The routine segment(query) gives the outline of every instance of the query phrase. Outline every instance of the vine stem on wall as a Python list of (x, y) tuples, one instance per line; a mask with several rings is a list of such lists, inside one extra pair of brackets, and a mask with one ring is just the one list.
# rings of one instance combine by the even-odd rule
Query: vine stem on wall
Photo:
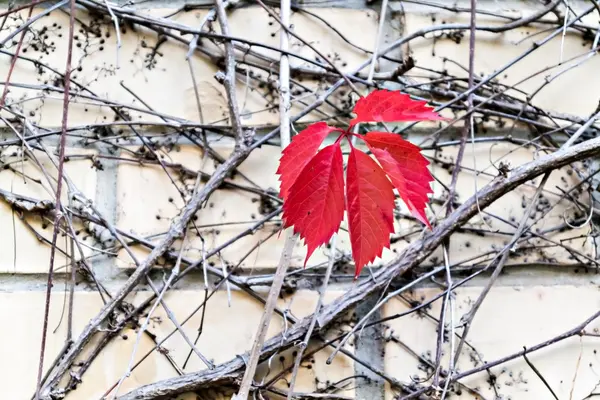
[[(68, 122), (69, 102), (71, 75), (72, 68), (73, 40), (75, 25), (75, 8), (76, 0), (70, 0), (69, 29), (65, 73), (61, 129), (57, 172), (57, 183), (55, 197), (55, 213), (51, 247), (45, 299), (44, 313), (42, 325), (42, 332), (36, 389), (35, 394), (35, 400), (39, 399), (42, 386), (42, 382), (44, 367), (44, 358), (46, 350), (47, 333), (48, 329), (51, 297), (57, 241), (60, 229), (60, 224), (63, 218), (63, 211), (61, 198), (62, 194), (66, 142)], [(30, 9), (30, 16), (33, 9), (32, 6)]]
[[(78, 15), (87, 7), (91, 13), (104, 14), (104, 24), (111, 30), (115, 17), (122, 22), (121, 27), (141, 28), (159, 36), (158, 42), (163, 43), (166, 37), (170, 43), (188, 45), (190, 55), (214, 64), (216, 68), (225, 71), (217, 73), (216, 77), (224, 86), (227, 97), (225, 107), (229, 106), (229, 114), (222, 112), (213, 126), (212, 121), (204, 123), (200, 106), (200, 92), (195, 79), (190, 56), (188, 60), (201, 122), (187, 120), (150, 106), (154, 102), (152, 98), (145, 100), (130, 89), (131, 85), (121, 84), (136, 99), (134, 104), (112, 101), (92, 92), (86, 84), (77, 83), (72, 76), (64, 76), (61, 66), (54, 68), (43, 61), (25, 57), (17, 50), (14, 54), (5, 50), (0, 50), (4, 54), (12, 57), (12, 65), (18, 60), (56, 78), (61, 83), (38, 84), (5, 82), (5, 91), (10, 87), (27, 91), (41, 92), (40, 98), (55, 100), (63, 96), (71, 102), (90, 104), (114, 113), (115, 122), (90, 122), (80, 125), (62, 126), (58, 129), (51, 130), (19, 110), (20, 106), (31, 100), (37, 101), (35, 97), (12, 98), (2, 110), (9, 115), (16, 131), (24, 125), (22, 138), (3, 140), (0, 148), (3, 152), (10, 145), (21, 145), (22, 149), (29, 143), (38, 151), (40, 147), (45, 150), (44, 144), (48, 139), (52, 144), (58, 138), (62, 139), (65, 135), (80, 147), (79, 142), (85, 142), (92, 147), (98, 144), (104, 149), (114, 149), (127, 155), (89, 154), (69, 154), (69, 159), (95, 163), (95, 167), (107, 161), (116, 165), (132, 165), (151, 168), (162, 166), (160, 173), (169, 177), (169, 184), (179, 191), (183, 200), (182, 205), (177, 205), (177, 215), (171, 214), (167, 219), (172, 219), (170, 228), (162, 230), (160, 238), (153, 238), (132, 234), (111, 226), (98, 212), (90, 213), (82, 212), (82, 204), (92, 204), (92, 200), (77, 196), (72, 205), (59, 205), (51, 201), (21, 198), (16, 201), (11, 192), (4, 193), (1, 200), (12, 207), (23, 223), (40, 240), (41, 244), (68, 257), (59, 247), (34, 229), (28, 220), (32, 217), (38, 218), (50, 226), (61, 211), (64, 223), (52, 226), (71, 239), (79, 250), (80, 261), (72, 258), (70, 264), (78, 279), (94, 288), (104, 297), (105, 306), (83, 329), (81, 334), (68, 335), (66, 344), (52, 363), (44, 367), (49, 371), (41, 380), (42, 385), (41, 396), (44, 400), (52, 396), (63, 397), (80, 386), (82, 378), (93, 380), (94, 376), (86, 372), (96, 357), (104, 351), (106, 344), (113, 342), (127, 326), (138, 324), (138, 318), (144, 318), (146, 310), (156, 301), (160, 301), (170, 317), (166, 303), (169, 299), (165, 292), (178, 296), (181, 286), (174, 286), (178, 282), (184, 285), (194, 282), (197, 273), (204, 269), (205, 275), (211, 274), (221, 280), (214, 288), (206, 288), (204, 302), (197, 307), (202, 311), (202, 319), (197, 328), (199, 338), (203, 328), (204, 318), (208, 302), (219, 288), (232, 284), (262, 306), (265, 300), (256, 288), (270, 286), (274, 292), (273, 283), (275, 276), (272, 268), (277, 261), (270, 263), (268, 273), (261, 275), (248, 274), (246, 257), (275, 235), (280, 221), (280, 200), (271, 188), (264, 188), (248, 180), (249, 187), (236, 183), (247, 178), (237, 167), (254, 150), (274, 144), (276, 135), (280, 136), (282, 145), (289, 143), (289, 132), (292, 120), (300, 126), (307, 116), (320, 118), (336, 124), (343, 123), (347, 115), (348, 105), (353, 101), (347, 89), (340, 86), (352, 82), (361, 89), (384, 85), (389, 81), (400, 85), (407, 93), (428, 100), (437, 105), (443, 100), (442, 107), (460, 113), (460, 117), (435, 132), (436, 138), (430, 149), (436, 151), (446, 146), (458, 146), (459, 143), (438, 143), (439, 133), (448, 132), (454, 121), (472, 121), (477, 118), (508, 119), (519, 123), (519, 128), (532, 129), (527, 140), (508, 134), (493, 140), (489, 137), (476, 138), (480, 141), (499, 141), (521, 147), (533, 146), (538, 153), (552, 151), (559, 146), (549, 141), (556, 134), (572, 136), (579, 125), (591, 126), (595, 119), (560, 113), (532, 106), (531, 96), (521, 100), (514, 97), (514, 92), (527, 93), (522, 88), (521, 81), (510, 86), (491, 79), (498, 73), (474, 79), (470, 76), (468, 87), (464, 80), (443, 71), (427, 70), (427, 74), (432, 74), (438, 78), (419, 77), (417, 83), (412, 76), (403, 77), (404, 72), (397, 72), (404, 67), (403, 60), (395, 60), (385, 55), (388, 51), (418, 38), (428, 40), (430, 35), (462, 34), (465, 30), (485, 30), (498, 33), (526, 26), (536, 29), (539, 21), (552, 32), (548, 40), (539, 40), (531, 45), (539, 47), (547, 43), (555, 34), (554, 27), (559, 25), (562, 33), (565, 26), (576, 36), (582, 33), (583, 24), (576, 22), (586, 11), (567, 20), (561, 19), (560, 1), (554, 1), (539, 11), (520, 19), (509, 17), (509, 23), (504, 25), (446, 24), (428, 27), (404, 36), (388, 45), (379, 36), (373, 51), (364, 50), (364, 58), (370, 58), (358, 68), (349, 68), (347, 75), (340, 75), (328, 60), (323, 60), (307, 55), (316, 46), (300, 43), (312, 43), (298, 37), (298, 41), (294, 40), (291, 52), (289, 43), (290, 27), (285, 28), (286, 22), (283, 9), (279, 18), (273, 18), (283, 26), (279, 30), (282, 42), (280, 49), (268, 44), (249, 41), (241, 37), (231, 36), (224, 13), (219, 16), (219, 23), (223, 25), (220, 34), (213, 34), (215, 30), (211, 25), (204, 33), (203, 22), (199, 28), (195, 21), (193, 28), (177, 19), (159, 18), (152, 15), (145, 15), (138, 9), (108, 5), (104, 0), (76, 0), (77, 4), (83, 6)], [(243, 238), (272, 229), (267, 237), (261, 237), (237, 265), (217, 251), (222, 268), (216, 268), (207, 261), (216, 250), (208, 248), (205, 252), (204, 241), (201, 256), (182, 257), (178, 248), (182, 233), (194, 228), (199, 236), (211, 229), (227, 225), (248, 224), (248, 221), (198, 226), (193, 221), (199, 216), (198, 211), (208, 204), (209, 197), (218, 189), (220, 193), (230, 190), (241, 190), (247, 194), (258, 196), (257, 200), (271, 208), (264, 212), (260, 210), (261, 217), (251, 222), (252, 226), (218, 246), (219, 250), (230, 249)], [(318, 306), (307, 320), (298, 321), (280, 310), (276, 304), (277, 296), (272, 302), (274, 309), (271, 314), (283, 315), (286, 325), (283, 336), (289, 333), (288, 326), (297, 334), (295, 342), (274, 343), (270, 339), (265, 343), (258, 341), (254, 353), (258, 363), (271, 364), (283, 350), (299, 343), (322, 342), (327, 329), (332, 330), (345, 323), (344, 318), (335, 319), (333, 312), (340, 318), (342, 307), (353, 307), (361, 301), (364, 292), (375, 290), (382, 292), (382, 297), (394, 283), (388, 275), (377, 275), (378, 278), (388, 279), (383, 290), (359, 283), (360, 291), (352, 291), (339, 298), (338, 308), (332, 310), (329, 305), (320, 311)], [(182, 381), (157, 382), (153, 394), (160, 397), (163, 392), (171, 395), (184, 386), (181, 382), (187, 379), (197, 379), (187, 387), (212, 386), (220, 384), (237, 388), (244, 372), (249, 376), (248, 383), (249, 392), (254, 391), (257, 397), (263, 393), (278, 390), (273, 385), (283, 383), (289, 375), (283, 374), (277, 380), (260, 383), (253, 387), (253, 374), (246, 363), (251, 358), (249, 352), (237, 360), (216, 366), (217, 372), (202, 371), (195, 375), (182, 376)], [(114, 281), (120, 284), (134, 271), (122, 288), (115, 288), (115, 297), (104, 288), (103, 275), (97, 279), (88, 264), (98, 255), (116, 255), (129, 244), (150, 252), (148, 259), (138, 264)], [(271, 103), (258, 112), (271, 112), (280, 107), (280, 121), (260, 126), (265, 129), (278, 128), (253, 141), (252, 130), (244, 128), (240, 122), (240, 113), (245, 118), (256, 110), (239, 109), (235, 91), (236, 81), (246, 85), (245, 96), (261, 95), (268, 96)], [(164, 161), (158, 157), (165, 155), (167, 160), (172, 147), (185, 144), (178, 141), (181, 137), (204, 151), (203, 162), (210, 156), (219, 167), (212, 175), (204, 172), (203, 168), (193, 170), (177, 163)], [(286, 295), (307, 285), (313, 289), (329, 272), (320, 266), (309, 271), (293, 270), (283, 274)], [(575, 249), (562, 241), (550, 241), (558, 226), (552, 226), (539, 233), (527, 227), (518, 242), (526, 247), (526, 237), (537, 237), (566, 252), (577, 262), (598, 263), (585, 254), (585, 249)], [(461, 286), (463, 281), (452, 282), (450, 272), (481, 268), (500, 250), (492, 249), (477, 260), (445, 262), (448, 277), (444, 299), (451, 299), (451, 291)], [(87, 224), (96, 224), (101, 228), (109, 231), (113, 245), (100, 248), (84, 243), (85, 239), (78, 235), (80, 222)], [(154, 287), (152, 280), (161, 265), (171, 267), (179, 255), (185, 269), (161, 288)], [(432, 257), (421, 265), (421, 261), (410, 261), (410, 256), (407, 264), (402, 260), (386, 265), (400, 274), (412, 265), (411, 281), (415, 282), (427, 275), (423, 270), (429, 268)], [(236, 147), (227, 159), (212, 152), (208, 146), (211, 140), (224, 135), (236, 139)], [(159, 358), (164, 355), (179, 375), (188, 370), (184, 362), (182, 367), (175, 362), (173, 356), (163, 352), (165, 338), (161, 338), (135, 365), (132, 370), (151, 354)], [(125, 297), (135, 292), (139, 283), (145, 279), (152, 289), (146, 302), (131, 309)], [(333, 282), (342, 283), (353, 278), (345, 273), (347, 254), (341, 249), (336, 256), (336, 270), (332, 277)], [(588, 207), (573, 190), (591, 190), (584, 186), (578, 188), (579, 183), (565, 190), (561, 198), (581, 210)], [(377, 375), (382, 376), (392, 387), (407, 394), (414, 390), (384, 371), (375, 371)], [(374, 68), (378, 59), (383, 57), (398, 64), (398, 69), (375, 73)], [(28, 35), (24, 46), (31, 46), (29, 37), (42, 22), (30, 23), (25, 20), (19, 31)], [(420, 260), (432, 251), (432, 244), (423, 240), (424, 248), (410, 247)], [(508, 70), (535, 50), (527, 48), (524, 52), (501, 67), (502, 71)], [(442, 385), (447, 388), (455, 378), (440, 367), (437, 383), (443, 378)], [(327, 86), (315, 88), (308, 83), (302, 83), (303, 78), (324, 80)], [(324, 19), (315, 17), (331, 31), (342, 37), (349, 45), (353, 44)], [(193, 310), (173, 332), (185, 333), (183, 329), (194, 329), (183, 325), (195, 315)], [(145, 154), (129, 150), (126, 143), (137, 143), (141, 141)], [(394, 240), (416, 240), (418, 233), (411, 231)], [(303, 358), (301, 352), (296, 358), (294, 366), (314, 354), (311, 346), (311, 351), (306, 351)], [(294, 392), (292, 384), (284, 395), (302, 399), (303, 393)], [(136, 121), (127, 118), (133, 112), (153, 119)], [(306, 107), (296, 116), (290, 116), (290, 105)], [(22, 163), (36, 161), (33, 151), (22, 157)], [(211, 22), (219, 8), (211, 4), (212, 8), (205, 21)], [(65, 170), (65, 183), (73, 196), (78, 189), (70, 184)], [(432, 158), (435, 163), (444, 166), (449, 164), (436, 154)], [(6, 174), (19, 175), (19, 170), (8, 164)], [(196, 180), (198, 191), (186, 187), (193, 176)], [(552, 14), (540, 21), (541, 16), (553, 11), (560, 21), (552, 22)], [(49, 151), (45, 151), (56, 169), (60, 164)], [(152, 396), (149, 387), (143, 387), (139, 392), (143, 396)], [(592, 127), (586, 134), (588, 138), (598, 134), (598, 130)], [(477, 168), (464, 168), (461, 173), (479, 173)], [(304, 12), (301, 5), (293, 8), (301, 19)], [(134, 133), (115, 134), (116, 129), (130, 129)], [(463, 227), (464, 231), (473, 233), (478, 228), (468, 225)], [(50, 198), (55, 196), (55, 181), (52, 177)], [(420, 74), (426, 70), (419, 65), (413, 65), (414, 71)], [(437, 230), (434, 235), (445, 235), (448, 239), (451, 232)], [(302, 60), (309, 68), (295, 62), (290, 66), (290, 59)], [(66, 81), (71, 81), (71, 91), (60, 86)], [(483, 169), (482, 174), (493, 180), (494, 174)], [(81, 251), (82, 246), (92, 251), (91, 257)], [(227, 7), (228, 1), (218, 2), (221, 10)], [(434, 204), (442, 204), (446, 200), (435, 197)], [(330, 61), (342, 65), (336, 54)], [(264, 8), (273, 16), (271, 3)], [(342, 338), (329, 342), (326, 346), (333, 346)], [(576, 165), (572, 166), (578, 175), (582, 169)], [(502, 218), (485, 211), (484, 214), (493, 218)], [(532, 73), (525, 81), (545, 71)], [(553, 189), (543, 188), (544, 194), (552, 193)], [(441, 317), (436, 326), (444, 326), (444, 321)], [(250, 71), (258, 71), (264, 76), (252, 75)], [(458, 207), (458, 201), (450, 202), (449, 206)], [(459, 67), (463, 67), (454, 60), (446, 60)], [(191, 355), (195, 344), (188, 343)], [(236, 8), (237, 2), (230, 2), (232, 10)], [(444, 195), (449, 192), (443, 180)], [(336, 394), (323, 392), (323, 396), (336, 396)], [(448, 218), (456, 218), (456, 213), (449, 213)], [(555, 265), (565, 265), (569, 263), (556, 261)], [(365, 361), (350, 357), (359, 364)], [(512, 179), (511, 175), (516, 169), (508, 173), (508, 179)], [(531, 187), (535, 184), (526, 183), (524, 187)], [(338, 388), (327, 388), (326, 391), (334, 391)], [(155, 117), (161, 120), (156, 123), (152, 122)], [(287, 47), (283, 43), (284, 38), (288, 40)], [(369, 67), (369, 73), (360, 73)], [(278, 73), (280, 85), (276, 86)], [(160, 134), (156, 134), (155, 129), (161, 129)], [(97, 134), (106, 131), (107, 136)], [(427, 390), (433, 387), (427, 382)], [(279, 96), (279, 105), (274, 104)], [(516, 228), (507, 221), (507, 226)], [(485, 229), (480, 229), (481, 234), (485, 234)], [(207, 139), (205, 132), (212, 135)], [(403, 214), (399, 213), (400, 218), (405, 219)], [(153, 40), (148, 35), (145, 40)], [(592, 47), (597, 48), (597, 40)], [(263, 53), (260, 49), (270, 49)], [(565, 224), (570, 224), (565, 216)], [(427, 309), (419, 311), (427, 314)], [(375, 369), (366, 362), (368, 368)], [(443, 220), (440, 226), (446, 226)], [(178, 34), (187, 32), (191, 35)], [(454, 393), (451, 386), (449, 393)], [(475, 10), (480, 13), (486, 10)], [(26, 206), (34, 207), (28, 210)], [(259, 85), (263, 85), (264, 92)]]
[[(260, 355), (273, 314), (275, 306), (283, 285), (284, 279), (292, 258), (293, 250), (298, 238), (291, 228), (285, 231), (285, 242), (265, 304), (265, 309), (262, 315), (255, 335), (239, 390), (232, 400), (247, 400), (259, 361)], [(282, 0), (280, 9), (281, 17), (280, 22), (283, 28), (280, 33), (280, 46), (282, 51), (280, 59), (280, 79), (279, 83), (280, 89), (280, 132), (281, 148), (284, 149), (291, 142), (290, 125), (290, 103), (289, 60), (285, 52), (289, 47), (289, 33), (291, 5), (289, 0)]]
[[(506, 176), (500, 175), (461, 205), (447, 218), (434, 228), (432, 232), (421, 239), (413, 242), (395, 259), (374, 273), (373, 279), (359, 283), (322, 309), (319, 317), (320, 325), (314, 334), (320, 333), (333, 321), (351, 307), (362, 301), (371, 294), (386, 287), (390, 280), (401, 275), (424, 260), (451, 234), (477, 214), (479, 208), (484, 209), (505, 194), (526, 182), (544, 173), (578, 161), (595, 156), (600, 155), (600, 138), (595, 138), (567, 149), (562, 149), (514, 169)], [(191, 373), (140, 387), (119, 398), (119, 400), (151, 400), (183, 393), (217, 385), (232, 385), (243, 373), (246, 364), (239, 357), (218, 366), (213, 370)], [(269, 357), (275, 351), (283, 349), (302, 339), (308, 329), (313, 316), (312, 313), (286, 331), (268, 340), (261, 350), (261, 358)]]

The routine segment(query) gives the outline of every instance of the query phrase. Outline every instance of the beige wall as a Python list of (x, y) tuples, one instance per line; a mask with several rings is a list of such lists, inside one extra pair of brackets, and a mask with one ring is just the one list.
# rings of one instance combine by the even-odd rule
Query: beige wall
[[(491, 292), (475, 319), (469, 338), (483, 360), (493, 361), (573, 328), (600, 306), (596, 275), (576, 265), (566, 248), (546, 246), (510, 259), (508, 270)], [(0, 251), (0, 321), (5, 321), (0, 337), (0, 398), (20, 400), (31, 397), (35, 388), (48, 264), (52, 226), (39, 215), (18, 216), (5, 200), (0, 203), (0, 223), (3, 229)], [(78, 33), (81, 45), (74, 52), (75, 77), (102, 98), (135, 107), (130, 113), (134, 121), (157, 123), (163, 120), (143, 112), (145, 106), (120, 85), (120, 81), (163, 117), (184, 124), (199, 123), (193, 84), (185, 58), (187, 47), (171, 40), (161, 45), (151, 70), (143, 63), (157, 39), (153, 32), (127, 29), (117, 50), (115, 31), (105, 22), (102, 39)], [(176, 168), (169, 168), (175, 183), (157, 166), (94, 157), (111, 154), (130, 157), (141, 145), (125, 127), (126, 137), (118, 140), (119, 149), (98, 141), (73, 136), (68, 139), (66, 173), (75, 187), (120, 229), (158, 243), (184, 204), (178, 190), (189, 193), (195, 178), (182, 178)], [(406, 384), (427, 377), (422, 361), (434, 358), (437, 325), (429, 316), (439, 317), (438, 301), (431, 309), (386, 323), (382, 330), (383, 354), (357, 349), (353, 338), (347, 348), (359, 358), (382, 366), (384, 373)], [(225, 290), (219, 290), (207, 308), (199, 349), (218, 364), (248, 350), (264, 306), (254, 298), (234, 288), (230, 301)], [(594, 391), (598, 382), (597, 338), (575, 337), (530, 356), (560, 399), (580, 399)], [(217, 189), (197, 218), (209, 250), (227, 241), (262, 218), (259, 197), (243, 190)], [(596, 55), (557, 78), (535, 97), (532, 104), (559, 113), (585, 118), (598, 107), (599, 59)], [(56, 129), (61, 124), (62, 93), (52, 92), (39, 99), (44, 85), (53, 83), (54, 73), (40, 72), (31, 63), (19, 60), (11, 81), (36, 88), (12, 88), (7, 101), (41, 128)], [(540, 153), (518, 145), (482, 143), (468, 148), (458, 182), (458, 201), (464, 201), (498, 174), (491, 163), (507, 162), (514, 167), (538, 158)], [(517, 87), (529, 93), (572, 63), (584, 60), (588, 48), (577, 35), (569, 33), (536, 50), (536, 54), (516, 64), (500, 77), (503, 83), (515, 84), (545, 67), (580, 57), (525, 81)], [(548, 390), (521, 357), (489, 371), (497, 377), (493, 388), (485, 371), (461, 381), (485, 396), (528, 400), (550, 398)], [(137, 333), (126, 329), (104, 349), (83, 378), (83, 383), (66, 397), (70, 400), (97, 399), (125, 373)], [(269, 224), (224, 250), (220, 256), (227, 265), (235, 265), (259, 242), (259, 248), (243, 261), (243, 274), (253, 277), (273, 272), (283, 247), (283, 237), (270, 236), (277, 226)], [(481, 76), (489, 75), (531, 46), (537, 29), (528, 27), (501, 34), (477, 33), (476, 73)], [(38, 166), (23, 160), (21, 145), (1, 148), (0, 161), (13, 167), (0, 171), (0, 189), (39, 200), (52, 200), (52, 192)], [(451, 236), (450, 262), (471, 265), (504, 246), (515, 226), (491, 218), (488, 228), (478, 216), (468, 226), (493, 231), (482, 237), (466, 231)], [(78, 239), (103, 285), (115, 292), (136, 265), (123, 249), (106, 258), (106, 233), (87, 233), (85, 225)], [(319, 7), (312, 10), (358, 46), (372, 49), (377, 36), (378, 13), (368, 9)], [(348, 72), (368, 58), (334, 35), (317, 20), (294, 12), (292, 19), (295, 31), (324, 53), (338, 56), (336, 65)], [(459, 66), (443, 61), (448, 56), (464, 66), (468, 65), (468, 33), (459, 43), (441, 39), (422, 38), (410, 43), (410, 50), (418, 65), (466, 76)], [(161, 346), (167, 351), (152, 353), (123, 384), (120, 394), (139, 386), (177, 375), (164, 352), (182, 366), (190, 348), (178, 333)], [(226, 124), (227, 102), (223, 88), (213, 77), (218, 70), (206, 56), (198, 55), (192, 60), (205, 123)], [(302, 366), (297, 391), (310, 392), (363, 371), (352, 359), (340, 354), (330, 366), (325, 363), (330, 350), (324, 350)], [(63, 345), (66, 333), (64, 280), (69, 261), (59, 254), (51, 303), (46, 368)], [(467, 22), (451, 13), (407, 3), (401, 30), (398, 2), (393, 2), (394, 13), (385, 30), (385, 43), (431, 24), (433, 13), (437, 22)], [(60, 71), (64, 68), (68, 16), (55, 11), (35, 25), (49, 27), (48, 55), (34, 49), (35, 38), (27, 38), (24, 55), (35, 57)], [(278, 31), (262, 9), (252, 7), (234, 11), (229, 18), (233, 35), (278, 47)], [(248, 89), (239, 74), (238, 95), (245, 125), (261, 127), (278, 124), (279, 113), (264, 109), (273, 106), (273, 100), (263, 88)], [(533, 228), (542, 230), (558, 225), (576, 211), (570, 202), (560, 199), (561, 190), (577, 183), (579, 176), (568, 168), (552, 173), (545, 195), (555, 209)], [(276, 146), (262, 146), (243, 163), (238, 171), (260, 188), (278, 188), (276, 173), (279, 151)], [(180, 322), (204, 299), (202, 273), (193, 274), (164, 298)], [(113, 121), (114, 112), (95, 101), (78, 98), (70, 105), (69, 124), (89, 136), (88, 125)], [(215, 170), (213, 160), (204, 161), (199, 149), (183, 139), (173, 147), (165, 146), (158, 151), (166, 162), (209, 173)], [(486, 210), (518, 224), (540, 178), (504, 196)], [(76, 336), (103, 304), (93, 287), (82, 278), (75, 290), (73, 331)], [(286, 295), (279, 304), (297, 318), (313, 313), (318, 294), (309, 278), (297, 282), (302, 289)], [(563, 243), (592, 259), (598, 259), (589, 224), (548, 235), (553, 241)], [(475, 280), (455, 292), (453, 320), (457, 325), (487, 280)], [(385, 386), (385, 398), (393, 398), (395, 392), (378, 379), (367, 392), (361, 380), (345, 382), (339, 393), (350, 398), (366, 398)], [(148, 329), (159, 341), (174, 328), (164, 310), (158, 307)], [(535, 9), (525, 4), (481, 1), (483, 7), (518, 16), (527, 15)], [(341, 295), (352, 285), (350, 267), (335, 272), (343, 277), (329, 287), (327, 301)], [(441, 200), (451, 173), (434, 162), (434, 198)], [(410, 233), (407, 240), (414, 241), (422, 234), (418, 226), (405, 217), (397, 220), (397, 236)], [(214, 149), (225, 158), (233, 150), (232, 140), (212, 133), (209, 138)], [(178, 23), (197, 26), (206, 10), (184, 12), (173, 18)], [(437, 293), (430, 281), (407, 296), (420, 302)], [(449, 146), (441, 152), (425, 151), (425, 155), (453, 163), (458, 148)], [(470, 348), (465, 349), (458, 368), (463, 371), (480, 365)], [(185, 257), (199, 259), (203, 242), (193, 236), (186, 246)], [(381, 314), (387, 316), (407, 310), (407, 304), (399, 299), (387, 303)], [(310, 260), (309, 267), (323, 266), (330, 252), (320, 248)], [(183, 328), (194, 339), (202, 315), (197, 312)], [(383, 261), (389, 260), (408, 244), (403, 239), (384, 252)], [(35, 151), (51, 175), (57, 174), (52, 160), (39, 149)], [(293, 265), (300, 268), (306, 251), (300, 244), (294, 251)], [(315, 59), (311, 50), (292, 39), (294, 52)], [(137, 352), (138, 358), (153, 347), (152, 340), (145, 335)], [(431, 125), (410, 137), (419, 143), (438, 126)], [(349, 254), (349, 238), (341, 232), (337, 251)], [(148, 294), (148, 285), (128, 299), (138, 305)], [(277, 315), (270, 326), (270, 335), (287, 327)], [(164, 128), (140, 128), (164, 142)], [(205, 368), (194, 355), (183, 372)], [(0, 77), (6, 77), (11, 59), (0, 57)], [(332, 336), (348, 329), (354, 322), (350, 317), (333, 330)], [(171, 10), (159, 5), (145, 12), (164, 17)], [(429, 215), (435, 220), (444, 216), (438, 201)], [(439, 265), (443, 256), (439, 249), (425, 265)], [(95, 25), (94, 19), (79, 10), (80, 22)], [(56, 137), (44, 140), (51, 154), (57, 146)], [(140, 246), (132, 246), (140, 260), (149, 252)], [(273, 360), (271, 375), (282, 366), (279, 358)], [(584, 24), (597, 24), (597, 15), (589, 15)], [(477, 23), (487, 24), (497, 20), (482, 16)], [(315, 81), (305, 81), (306, 86), (322, 91)], [(303, 108), (300, 100), (292, 107), (292, 115)], [(239, 174), (231, 182), (249, 185)], [(337, 94), (332, 100), (340, 105), (345, 96)], [(324, 118), (314, 112), (304, 121)], [(476, 399), (464, 389), (461, 399)], [(414, 70), (413, 81), (418, 82), (422, 71)], [(160, 272), (152, 276), (157, 284), (164, 277)], [(293, 59), (292, 66), (307, 67), (303, 62)], [(287, 366), (293, 359), (289, 353), (282, 362)], [(256, 49), (271, 58), (276, 52)], [(103, 169), (92, 168), (95, 161), (101, 161)], [(58, 248), (65, 249), (65, 238), (60, 238)], [(484, 170), (477, 178), (470, 168)], [(309, 94), (301, 101), (312, 102), (315, 97)], [(407, 210), (400, 204), (400, 215), (407, 216)], [(7, 23), (13, 28), (20, 23), (11, 19)], [(447, 342), (444, 362), (451, 347)], [(211, 259), (220, 267), (220, 257)], [(588, 205), (586, 193), (580, 199)], [(285, 390), (285, 381), (276, 385)], [(386, 72), (384, 62), (378, 72)]]

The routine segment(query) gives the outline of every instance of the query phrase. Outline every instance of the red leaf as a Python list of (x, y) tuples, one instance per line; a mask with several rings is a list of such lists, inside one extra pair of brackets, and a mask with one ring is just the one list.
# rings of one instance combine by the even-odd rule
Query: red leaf
[(283, 206), (283, 217), (285, 228), (293, 226), (295, 232), (300, 234), (308, 248), (304, 265), (316, 248), (323, 244), (328, 242), (332, 235), (338, 230), (343, 219), (344, 211), (344, 198), (343, 159), (341, 149), (337, 142), (320, 150), (306, 165), (299, 174), (296, 180), (287, 193)]
[(283, 151), (279, 167), (276, 173), (280, 175), (280, 197), (285, 200), (290, 189), (301, 172), (315, 154), (322, 143), (328, 134), (339, 129), (328, 126), (325, 122), (319, 122), (310, 125), (293, 138), (291, 142)]
[(355, 118), (351, 120), (350, 125), (354, 125), (361, 122), (386, 122), (409, 121), (432, 120), (445, 120), (438, 113), (434, 112), (433, 108), (427, 106), (425, 101), (417, 101), (413, 100), (406, 94), (397, 91), (377, 90), (358, 100), (354, 108)]
[(355, 276), (359, 275), (363, 266), (381, 256), (383, 248), (390, 246), (390, 233), (394, 232), (393, 221), (394, 200), (393, 187), (380, 167), (371, 157), (359, 150), (352, 148), (347, 165), (347, 197), (348, 221), (353, 258), (355, 262)]
[[(425, 211), (431, 189), (430, 183), (433, 179), (427, 168), (429, 163), (420, 153), (420, 149), (397, 135), (379, 132), (373, 132), (361, 137), (367, 144), (379, 162), (352, 147), (348, 163), (346, 184), (345, 201), (344, 192), (343, 161), (339, 139), (351, 137), (352, 133), (328, 126), (323, 121), (309, 126), (294, 138), (291, 143), (283, 152), (277, 172), (281, 180), (280, 196), (283, 200), (283, 219), (285, 227), (293, 227), (308, 247), (305, 264), (317, 247), (326, 243), (339, 228), (343, 219), (345, 207), (348, 207), (348, 220), (352, 250), (357, 276), (365, 265), (382, 255), (383, 248), (390, 246), (390, 235), (393, 231), (394, 189), (395, 187), (414, 216), (430, 227)], [(350, 123), (432, 120), (444, 119), (423, 101), (415, 101), (405, 94), (380, 89), (359, 100), (354, 109), (356, 116)], [(317, 151), (328, 134), (335, 131), (340, 132), (342, 136), (332, 145)]]
[(427, 167), (429, 162), (420, 152), (419, 147), (403, 139), (398, 135), (380, 132), (369, 132), (363, 137), (366, 142), (397, 190), (400, 196), (410, 210), (412, 215), (432, 229), (425, 213), (426, 204), (429, 200), (428, 194), (432, 193), (430, 183), (433, 179)]

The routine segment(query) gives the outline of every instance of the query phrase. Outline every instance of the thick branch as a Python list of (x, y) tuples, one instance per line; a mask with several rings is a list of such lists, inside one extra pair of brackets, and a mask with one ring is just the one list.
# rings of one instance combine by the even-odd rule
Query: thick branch
[(167, 234), (160, 244), (156, 246), (147, 258), (135, 271), (109, 302), (102, 309), (87, 325), (59, 364), (49, 373), (42, 389), (40, 398), (46, 400), (53, 398), (53, 389), (67, 372), (70, 367), (84, 347), (88, 343), (104, 322), (115, 310), (121, 302), (135, 287), (139, 282), (150, 270), (161, 256), (166, 253), (177, 239), (181, 238), (185, 227), (199, 210), (206, 199), (247, 156), (248, 150), (238, 149), (224, 163), (220, 165), (211, 178), (202, 189), (196, 192), (179, 217), (174, 220)]
[[(319, 319), (321, 323), (312, 335), (322, 333), (324, 328), (350, 308), (362, 301), (371, 294), (386, 287), (387, 283), (423, 261), (452, 233), (472, 218), (478, 211), (476, 197), (473, 196), (436, 227), (433, 232), (422, 239), (414, 242), (409, 246), (394, 260), (378, 270), (372, 278), (354, 287), (321, 310)], [(600, 154), (600, 137), (567, 149), (561, 150), (516, 168), (505, 176), (499, 176), (478, 192), (477, 197), (481, 209), (485, 208), (505, 194), (522, 184), (544, 173), (571, 163)], [(139, 388), (119, 398), (121, 400), (146, 400), (163, 398), (228, 382), (232, 383), (242, 376), (245, 365), (242, 357), (238, 357), (210, 371), (200, 371), (146, 385)], [(309, 315), (286, 331), (284, 337), (281, 333), (266, 342), (261, 353), (261, 359), (265, 359), (275, 352), (290, 346), (301, 339), (308, 329), (313, 316)]]

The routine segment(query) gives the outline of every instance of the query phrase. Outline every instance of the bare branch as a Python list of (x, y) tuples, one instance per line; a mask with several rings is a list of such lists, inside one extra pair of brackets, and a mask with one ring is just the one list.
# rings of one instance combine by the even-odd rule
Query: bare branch
[[(321, 328), (314, 332), (319, 332), (348, 309), (378, 290), (384, 288), (389, 280), (402, 274), (412, 267), (417, 265), (429, 255), (453, 232), (465, 223), (477, 213), (476, 197), (471, 197), (447, 218), (434, 229), (432, 233), (419, 240), (412, 243), (393, 261), (376, 272), (373, 278), (359, 284), (322, 309), (320, 314)], [(479, 206), (483, 209), (506, 193), (524, 183), (544, 173), (571, 163), (600, 154), (600, 138), (596, 138), (567, 149), (563, 149), (514, 169), (506, 176), (499, 176), (478, 192)], [(174, 395), (214, 385), (215, 381), (222, 384), (226, 382), (230, 384), (242, 375), (245, 365), (240, 357), (216, 367), (213, 371), (192, 373), (143, 386), (119, 398), (121, 400), (145, 400), (156, 399), (162, 396)], [(266, 358), (275, 351), (288, 347), (296, 341), (301, 339), (308, 329), (312, 315), (303, 319), (287, 331), (284, 337), (280, 334), (266, 342), (261, 351), (261, 358)]]

